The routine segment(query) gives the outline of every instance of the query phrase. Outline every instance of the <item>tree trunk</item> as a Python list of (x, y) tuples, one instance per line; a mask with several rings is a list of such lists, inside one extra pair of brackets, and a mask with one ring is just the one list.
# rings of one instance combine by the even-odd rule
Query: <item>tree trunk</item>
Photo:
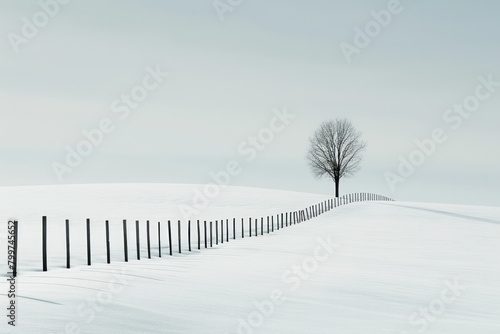
[(338, 199), (339, 195), (339, 186), (340, 180), (338, 179), (334, 179), (335, 185), (335, 197), (337, 197)]

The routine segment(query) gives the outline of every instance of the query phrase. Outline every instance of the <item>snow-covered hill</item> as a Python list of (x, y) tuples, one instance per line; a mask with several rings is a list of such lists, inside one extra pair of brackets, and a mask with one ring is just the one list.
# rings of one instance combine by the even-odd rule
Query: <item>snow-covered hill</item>
[[(496, 259), (500, 251), (500, 208), (396, 202), (362, 202), (339, 207), (317, 218), (267, 235), (226, 242), (215, 247), (168, 256), (168, 245), (165, 236), (163, 257), (158, 259), (153, 241), (153, 259), (146, 259), (145, 240), (141, 240), (143, 260), (135, 261), (135, 242), (130, 243), (130, 263), (124, 263), (121, 230), (123, 218), (130, 221), (130, 239), (135, 238), (133, 221), (139, 220), (142, 229), (146, 220), (158, 222), (185, 220), (179, 206), (192, 204), (196, 186), (183, 185), (98, 185), (0, 188), (2, 230), (0, 299), (3, 310), (8, 307), (6, 272), (6, 235), (8, 218), (19, 219), (19, 267), (16, 329), (8, 326), (6, 316), (0, 326), (2, 333), (377, 333), (500, 333), (500, 262)], [(258, 218), (277, 213), (301, 209), (324, 200), (324, 196), (259, 189), (227, 187), (189, 219), (209, 220)], [(48, 217), (49, 253), (49, 272), (41, 272), (41, 218), (44, 214)], [(65, 269), (64, 219), (71, 219), (72, 269)], [(91, 218), (93, 266), (85, 266), (85, 218)], [(110, 220), (111, 232), (112, 264), (105, 264), (104, 222)], [(152, 240), (156, 240), (156, 231), (153, 227)]]

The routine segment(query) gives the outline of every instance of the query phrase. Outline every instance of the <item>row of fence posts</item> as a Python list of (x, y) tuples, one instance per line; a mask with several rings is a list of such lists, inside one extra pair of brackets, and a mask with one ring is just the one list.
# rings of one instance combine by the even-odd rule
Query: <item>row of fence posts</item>
[[(392, 201), (392, 199), (380, 195), (365, 193), (359, 193), (346, 195), (342, 197), (331, 199), (298, 211), (282, 213), (276, 215), (276, 231), (300, 223), (313, 219), (339, 206), (355, 202), (366, 201)], [(47, 271), (48, 266), (47, 259), (47, 216), (42, 216), (42, 267), (43, 271)], [(213, 247), (213, 221), (209, 221), (209, 230), (207, 227), (207, 221), (203, 221), (204, 243), (204, 248)], [(70, 226), (68, 218), (65, 222), (66, 246), (66, 268), (71, 268), (70, 239)], [(91, 228), (90, 219), (86, 219), (87, 266), (91, 266), (92, 262), (91, 255)], [(128, 249), (128, 229), (127, 220), (123, 220), (123, 231), (124, 261), (129, 262)], [(105, 220), (105, 233), (106, 253), (107, 263), (111, 264), (111, 257), (109, 225), (109, 221)], [(215, 244), (224, 243), (224, 218), (220, 222), (220, 234), (221, 238), (219, 238), (219, 221), (215, 220)], [(140, 224), (138, 219), (135, 223), (136, 235), (136, 254), (137, 260), (141, 260), (140, 231)], [(248, 237), (252, 237), (253, 231), (255, 231), (254, 236), (258, 237), (258, 219), (249, 218), (248, 225)], [(148, 259), (151, 259), (150, 221), (146, 220), (147, 246)], [(266, 233), (269, 234), (275, 231), (274, 216), (267, 216), (266, 227), (267, 225)], [(167, 225), (168, 231), (169, 255), (173, 257), (171, 225), (171, 221), (168, 220)], [(161, 222), (158, 222), (158, 257), (162, 258)], [(197, 249), (201, 251), (201, 230), (200, 219), (196, 221), (197, 230)], [(178, 253), (182, 254), (182, 243), (181, 222), (179, 219), (178, 224)], [(192, 250), (191, 235), (191, 222), (189, 219), (188, 224), (188, 248), (191, 253)], [(236, 218), (232, 218), (232, 239), (236, 241)], [(229, 219), (226, 219), (226, 242), (230, 241), (229, 232)], [(241, 239), (245, 238), (244, 221), (244, 217), (241, 220)], [(260, 221), (260, 234), (264, 236), (264, 216)], [(254, 222), (254, 230), (252, 230), (252, 223)]]

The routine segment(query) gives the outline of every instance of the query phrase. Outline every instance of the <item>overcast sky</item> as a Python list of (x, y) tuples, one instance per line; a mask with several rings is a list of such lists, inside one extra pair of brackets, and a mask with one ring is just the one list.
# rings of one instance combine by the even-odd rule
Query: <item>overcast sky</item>
[[(313, 179), (305, 160), (309, 138), (322, 121), (347, 116), (362, 133), (367, 146), (361, 171), (353, 178), (342, 180), (341, 193), (363, 191), (385, 194), (398, 200), (493, 205), (499, 205), (500, 174), (499, 133), (500, 88), (491, 82), (500, 82), (499, 1), (401, 1), (399, 5), (387, 1), (281, 0), (244, 0), (234, 5), (197, 0), (73, 0), (55, 7), (52, 0), (44, 0), (46, 15), (38, 1), (0, 1), (0, 111), (0, 186), (47, 184), (155, 182), (164, 183), (211, 183), (210, 173), (225, 170), (229, 161), (237, 161), (242, 171), (230, 179), (233, 185), (333, 194), (333, 181)], [(408, 177), (396, 179), (401, 159), (419, 158), (415, 141), (431, 137), (434, 129), (441, 129), (445, 138)], [(66, 162), (68, 149), (88, 149), (83, 132), (101, 127), (108, 131), (91, 146), (92, 152), (71, 168)], [(471, 112), (457, 113), (446, 109), (468, 102)], [(254, 152), (248, 137), (260, 134), (266, 143), (258, 142)], [(277, 111), (295, 116), (284, 121), (275, 119)], [(54, 171), (54, 165), (68, 167), (60, 179)], [(367, 28), (371, 36), (359, 36)], [(275, 134), (263, 129), (273, 126)], [(392, 174), (393, 187), (386, 179)]]

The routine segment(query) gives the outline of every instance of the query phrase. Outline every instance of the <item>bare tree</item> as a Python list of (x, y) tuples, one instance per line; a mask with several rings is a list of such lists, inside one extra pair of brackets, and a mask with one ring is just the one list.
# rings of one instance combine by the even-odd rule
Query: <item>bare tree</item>
[(349, 120), (345, 119), (337, 119), (323, 122), (310, 139), (310, 147), (307, 155), (307, 159), (313, 174), (316, 178), (328, 177), (332, 178), (335, 184), (335, 196), (339, 197), (339, 183), (342, 178), (352, 176), (359, 170), (359, 166), (362, 159), (362, 154), (365, 149), (366, 144), (361, 139), (361, 132), (357, 131)]

